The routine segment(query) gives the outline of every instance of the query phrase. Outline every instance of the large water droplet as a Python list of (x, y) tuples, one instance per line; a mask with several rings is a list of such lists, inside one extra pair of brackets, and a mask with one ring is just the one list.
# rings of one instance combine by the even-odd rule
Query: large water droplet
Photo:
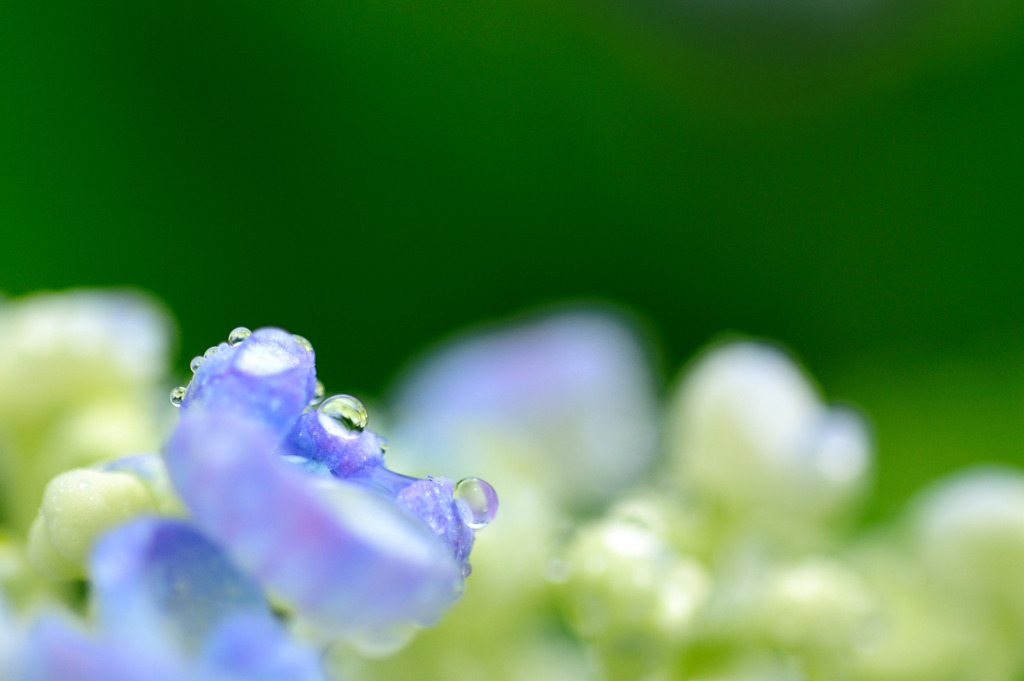
[(311, 343), (307, 339), (302, 336), (296, 334), (292, 336), (296, 342), (304, 349), (309, 352), (313, 352), (313, 347)]
[(336, 395), (327, 399), (320, 405), (319, 412), (340, 424), (348, 431), (362, 431), (366, 428), (368, 417), (365, 407), (357, 398), (347, 395)]
[(178, 386), (171, 390), (170, 395), (170, 401), (173, 406), (180, 407), (187, 393), (187, 387), (183, 386)]
[(233, 346), (237, 345), (247, 339), (252, 334), (251, 330), (245, 327), (237, 327), (229, 333), (228, 339), (228, 343)]
[(479, 529), (489, 524), (495, 518), (498, 507), (498, 497), (493, 487), (484, 480), (473, 477), (461, 479), (455, 486), (453, 496), (462, 510), (463, 520), (468, 526), (474, 529)]
[(190, 365), (190, 369), (194, 374), (201, 366), (204, 363), (205, 359), (203, 356), (196, 356), (191, 360)]

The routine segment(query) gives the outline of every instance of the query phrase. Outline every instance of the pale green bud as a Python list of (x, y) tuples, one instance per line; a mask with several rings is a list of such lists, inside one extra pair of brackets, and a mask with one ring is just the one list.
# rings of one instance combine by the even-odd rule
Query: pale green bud
[(56, 549), (50, 537), (46, 521), (42, 515), (38, 515), (31, 525), (28, 534), (27, 557), (34, 568), (40, 573), (53, 580), (65, 580), (80, 579), (85, 577), (85, 570), (83, 565), (69, 560)]
[(46, 486), (39, 515), (32, 527), (29, 540), (29, 557), (38, 570), (55, 578), (67, 578), (81, 576), (93, 544), (102, 534), (116, 526), (139, 515), (158, 512), (158, 503), (148, 488), (137, 476), (127, 473), (77, 469), (60, 474)]
[(29, 562), (24, 541), (16, 541), (0, 529), (0, 596), (6, 595), (10, 607), (16, 611), (27, 611), (42, 602), (55, 596), (53, 583), (39, 574)]

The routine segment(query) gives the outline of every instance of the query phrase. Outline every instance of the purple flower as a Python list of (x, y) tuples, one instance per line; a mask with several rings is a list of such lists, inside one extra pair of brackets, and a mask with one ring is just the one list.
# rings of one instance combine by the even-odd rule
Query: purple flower
[(251, 333), (233, 332), (232, 343), (223, 343), (192, 362), (196, 375), (184, 394), (179, 390), (173, 398), (181, 403), (181, 420), (165, 450), (171, 481), (200, 528), (281, 601), (330, 636), (348, 636), (410, 623), (432, 625), (461, 592), (473, 541), (472, 509), (453, 497), (453, 483), (443, 478), (420, 480), (392, 472), (384, 465), (385, 442), (366, 427), (366, 412), (355, 398), (335, 395), (314, 409), (318, 390), (312, 348), (306, 340), (272, 327)]

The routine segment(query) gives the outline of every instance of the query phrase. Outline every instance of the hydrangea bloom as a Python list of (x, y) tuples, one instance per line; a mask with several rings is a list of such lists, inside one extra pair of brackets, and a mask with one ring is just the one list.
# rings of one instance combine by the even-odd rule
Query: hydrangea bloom
[[(56, 578), (89, 577), (97, 619), (89, 632), (57, 615), (46, 615), (28, 631), (24, 653), (5, 663), (31, 681), (64, 678), (103, 679), (168, 678), (204, 681), (239, 679), (320, 679), (323, 673), (318, 655), (291, 641), (269, 610), (264, 592), (273, 594), (276, 607), (319, 644), (345, 638), (363, 650), (401, 643), (415, 625), (432, 625), (462, 592), (475, 532), (493, 519), (498, 499), (491, 485), (474, 477), (455, 483), (444, 477), (419, 479), (395, 473), (384, 465), (387, 442), (368, 429), (365, 408), (352, 396), (324, 397), (315, 377), (313, 347), (304, 339), (278, 329), (234, 330), (230, 339), (193, 361), (194, 381), (171, 396), (181, 415), (163, 456), (137, 455), (63, 473), (50, 481), (31, 533), (30, 555), (39, 568)], [(184, 519), (130, 519), (148, 514), (177, 515)]]
[[(718, 345), (697, 357), (661, 407), (639, 337), (614, 316), (591, 310), (551, 315), (465, 338), (425, 359), (399, 387), (389, 419), (392, 446), (368, 428), (367, 410), (350, 395), (323, 396), (309, 342), (277, 329), (241, 330), (193, 361), (194, 381), (171, 393), (181, 418), (163, 455), (143, 454), (98, 464), (82, 457), (48, 484), (28, 544), (33, 560), (53, 576), (92, 579), (90, 621), (49, 611), (33, 620), (24, 616), (19, 538), (0, 537), (0, 679), (47, 681), (65, 679), (320, 680), (323, 644), (342, 639), (329, 656), (339, 679), (660, 679), (681, 678), (884, 681), (930, 678), (1013, 681), (1024, 666), (1017, 642), (1024, 633), (1024, 593), (1015, 570), (1024, 552), (1024, 475), (1008, 467), (967, 472), (926, 490), (900, 522), (859, 536), (848, 530), (873, 468), (871, 436), (857, 412), (825, 403), (803, 370), (777, 347), (752, 341)], [(480, 479), (414, 478), (393, 469), (424, 473), (434, 470), (499, 479), (508, 513), (476, 542), (475, 531), (491, 520), (498, 499)], [(458, 600), (444, 620), (386, 659), (365, 660), (356, 654), (391, 654), (416, 625), (430, 624)], [(469, 592), (459, 599), (471, 549), (476, 570)]]
[(489, 493), (481, 510), (454, 496), (454, 483), (444, 478), (417, 479), (392, 472), (384, 464), (384, 442), (366, 426), (366, 412), (354, 397), (332, 396), (313, 408), (318, 399), (313, 350), (308, 341), (278, 329), (262, 329), (250, 334), (237, 329), (232, 341), (210, 349), (203, 361), (193, 362), (197, 373), (181, 399), (181, 419), (165, 451), (171, 480), (197, 524), (284, 603), (329, 635), (348, 636), (410, 624), (432, 625), (461, 592), (478, 520), (473, 513), (484, 513), (484, 525), (496, 509), (496, 497)]

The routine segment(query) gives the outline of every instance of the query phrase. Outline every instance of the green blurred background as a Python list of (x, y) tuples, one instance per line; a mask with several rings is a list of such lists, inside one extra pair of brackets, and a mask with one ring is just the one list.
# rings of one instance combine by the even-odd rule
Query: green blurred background
[(314, 340), (328, 387), (367, 396), (382, 396), (397, 370), (430, 343), (459, 328), (558, 300), (607, 300), (636, 312), (652, 330), (666, 384), (684, 360), (721, 330), (778, 338), (799, 354), (830, 395), (862, 405), (876, 424), (881, 459), (874, 517), (883, 517), (924, 481), (970, 460), (1024, 462), (1024, 303), (1020, 262), (1024, 238), (1024, 4), (1016, 0), (853, 0), (847, 3), (600, 0), (346, 0), (295, 2), (43, 2), (6, 5), (0, 25), (0, 290), (9, 294), (72, 286), (129, 285), (152, 291), (167, 302), (182, 327), (179, 367), (234, 326), (283, 325)]

